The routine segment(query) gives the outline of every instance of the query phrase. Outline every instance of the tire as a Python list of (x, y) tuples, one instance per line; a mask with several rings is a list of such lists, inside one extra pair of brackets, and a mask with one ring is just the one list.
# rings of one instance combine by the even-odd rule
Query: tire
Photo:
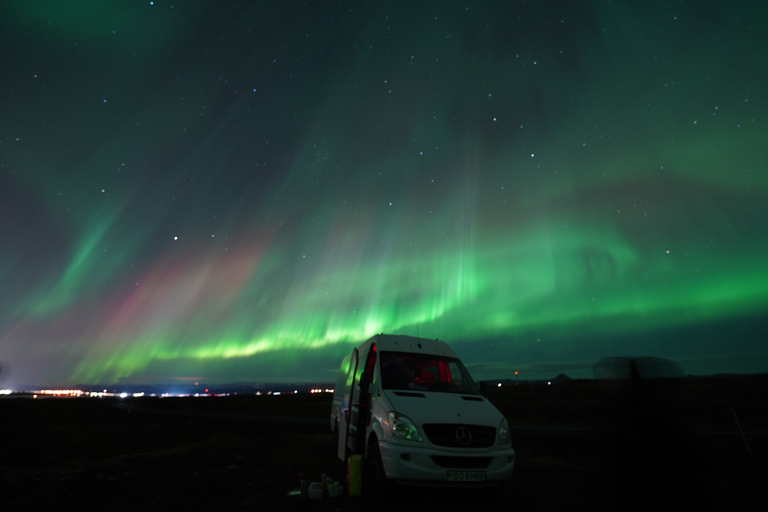
[(491, 500), (495, 500), (498, 501), (503, 499), (507, 491), (511, 484), (511, 480), (505, 480), (500, 482), (491, 488), (487, 493)]
[(371, 497), (380, 500), (386, 497), (391, 487), (391, 484), (386, 475), (379, 448), (377, 439), (374, 437), (369, 443), (365, 461), (365, 469), (364, 492)]

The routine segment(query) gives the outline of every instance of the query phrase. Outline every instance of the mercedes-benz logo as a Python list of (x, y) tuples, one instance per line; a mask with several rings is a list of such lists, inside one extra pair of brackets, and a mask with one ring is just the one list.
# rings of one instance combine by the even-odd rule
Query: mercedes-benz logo
[(470, 430), (468, 428), (461, 426), (456, 431), (456, 438), (459, 444), (466, 446), (470, 444), (472, 437)]

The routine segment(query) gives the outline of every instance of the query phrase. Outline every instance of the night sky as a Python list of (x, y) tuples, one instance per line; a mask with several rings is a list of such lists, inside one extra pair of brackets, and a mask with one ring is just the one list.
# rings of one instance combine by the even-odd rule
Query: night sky
[(352, 346), (379, 332), (439, 338), (452, 344), (476, 378), (521, 378), (592, 377), (592, 363), (605, 356), (671, 357), (689, 374), (768, 372), (768, 3), (751, 1), (345, 1), (3, 1), (0, 8), (0, 387), (101, 383), (333, 381), (341, 358)]

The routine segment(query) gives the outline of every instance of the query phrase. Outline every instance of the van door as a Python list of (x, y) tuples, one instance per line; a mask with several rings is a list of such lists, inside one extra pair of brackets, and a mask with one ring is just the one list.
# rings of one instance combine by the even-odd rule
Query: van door
[(350, 404), (354, 395), (355, 381), (359, 359), (359, 352), (357, 348), (354, 348), (351, 354), (344, 384), (344, 389), (340, 413), (338, 416), (338, 427), (336, 444), (337, 446), (337, 457), (344, 462), (347, 460), (350, 416)]
[(371, 397), (369, 389), (374, 373), (376, 357), (376, 346), (372, 343), (366, 356), (365, 363), (357, 366), (351, 388), (349, 421), (347, 427), (347, 445), (353, 453), (365, 453), (365, 443), (367, 430), (371, 417)]

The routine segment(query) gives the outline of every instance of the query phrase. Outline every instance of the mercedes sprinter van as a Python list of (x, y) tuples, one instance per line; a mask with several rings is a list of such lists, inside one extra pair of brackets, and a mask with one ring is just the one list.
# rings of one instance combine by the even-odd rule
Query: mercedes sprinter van
[(364, 482), (367, 489), (379, 493), (391, 480), (409, 484), (436, 485), (490, 486), (505, 483), (511, 476), (515, 461), (508, 422), (498, 410), (483, 396), (460, 360), (450, 347), (442, 341), (399, 335), (379, 334), (364, 342), (343, 359), (335, 388), (330, 419), (337, 456), (344, 462), (352, 454), (363, 454)]

